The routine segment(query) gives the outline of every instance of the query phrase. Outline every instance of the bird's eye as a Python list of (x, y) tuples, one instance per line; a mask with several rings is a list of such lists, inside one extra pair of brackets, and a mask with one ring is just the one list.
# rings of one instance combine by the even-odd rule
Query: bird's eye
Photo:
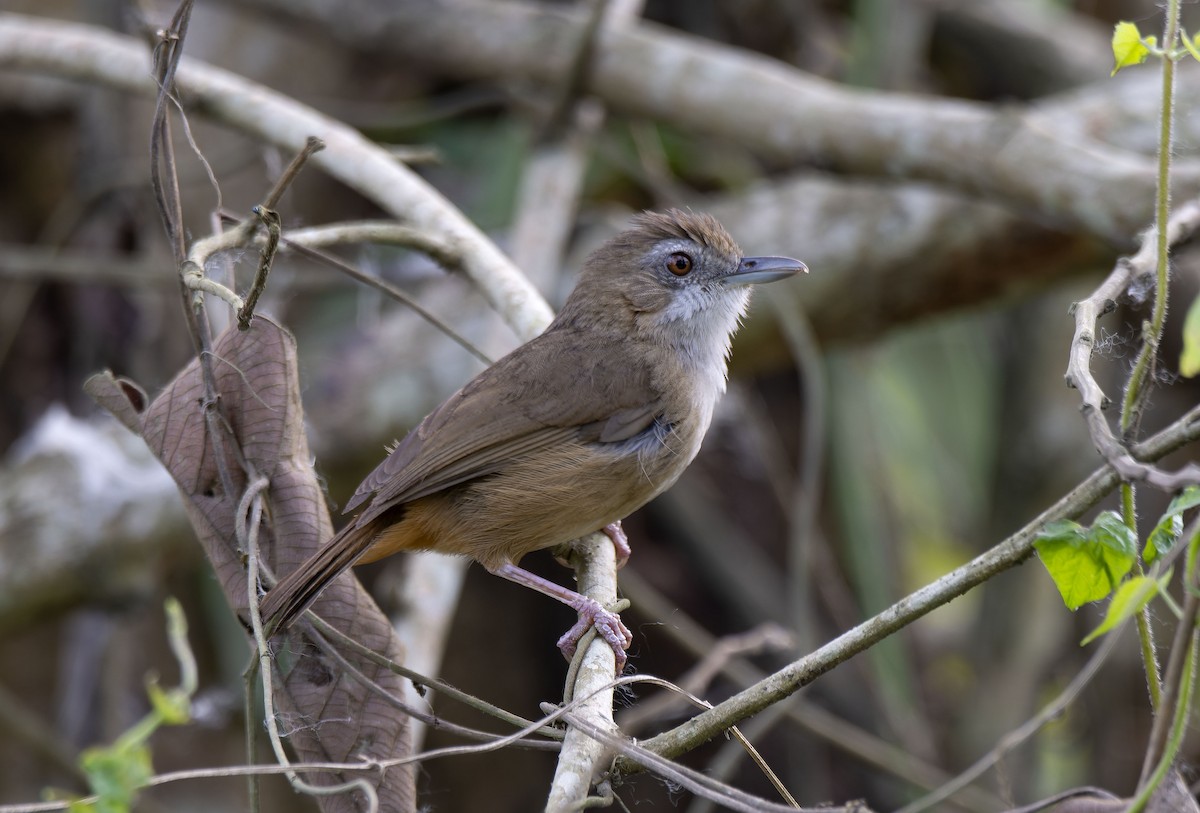
[(667, 269), (673, 274), (677, 276), (683, 276), (689, 273), (693, 267), (693, 262), (690, 256), (684, 253), (679, 252), (671, 254), (666, 264)]

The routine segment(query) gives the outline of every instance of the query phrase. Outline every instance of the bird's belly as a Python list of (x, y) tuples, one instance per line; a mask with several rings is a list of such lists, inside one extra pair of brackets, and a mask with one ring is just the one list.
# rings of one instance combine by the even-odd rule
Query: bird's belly
[(632, 450), (615, 443), (611, 449), (589, 444), (569, 444), (551, 452), (515, 459), (500, 472), (406, 504), (403, 521), (383, 532), (368, 558), (375, 559), (401, 549), (427, 549), (468, 556), (489, 567), (519, 560), (526, 553), (570, 541), (627, 516), (671, 485), (694, 456), (694, 449), (672, 449), (666, 444), (647, 450)]

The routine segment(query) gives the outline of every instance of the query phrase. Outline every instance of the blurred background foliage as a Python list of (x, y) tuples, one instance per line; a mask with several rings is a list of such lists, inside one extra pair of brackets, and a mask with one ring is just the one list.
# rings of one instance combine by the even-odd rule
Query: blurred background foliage
[[(672, 618), (644, 614), (639, 592), (650, 589), (719, 638), (772, 622), (789, 627), (805, 652), (972, 557), (1028, 521), (1098, 464), (1062, 375), (1071, 328), (1066, 307), (1105, 274), (1119, 251), (1107, 245), (1016, 291), (882, 331), (866, 327), (857, 341), (818, 339), (814, 364), (795, 358), (761, 305), (734, 351), (735, 380), (697, 464), (671, 493), (630, 519), (634, 669), (675, 679), (697, 660), (663, 629)], [(149, 104), (96, 87), (71, 86), (0, 72), (0, 449), (9, 452), (7, 478), (26, 477), (23, 447), (53, 404), (82, 417), (96, 412), (79, 389), (85, 376), (106, 366), (157, 391), (190, 355), (166, 247), (147, 184)], [(186, 529), (177, 520), (137, 560), (69, 562), (89, 575), (54, 603), (0, 616), (0, 802), (32, 801), (46, 785), (79, 788), (73, 762), (81, 747), (113, 737), (144, 713), (143, 674), (172, 668), (158, 609), (166, 593), (184, 600), (202, 670), (196, 722), (154, 736), (156, 769), (234, 764), (242, 758), (241, 685), (247, 649)], [(898, 749), (899, 767), (884, 770), (855, 747), (781, 720), (756, 740), (804, 803), (863, 798), (880, 810), (919, 796), (918, 761), (953, 772), (969, 764), (1067, 684), (1089, 653), (1076, 644), (1097, 619), (1095, 607), (1068, 614), (1044, 573), (1033, 564), (1004, 574), (823, 678), (799, 699)], [(650, 0), (644, 18), (714, 41), (764, 53), (842, 84), (1014, 106), (1108, 79), (1107, 32), (1118, 18), (1158, 23), (1155, 4), (1138, 0), (1022, 0), (932, 3), (915, 0)], [(504, 246), (525, 167), (539, 143), (546, 98), (520, 83), (455, 81), (426, 66), (356, 51), (241, 4), (200, 1), (192, 23), (187, 52), (289, 94), (415, 155), (418, 171)], [(266, 306), (297, 334), (317, 464), (336, 503), (375, 464), (382, 448), (479, 368), (460, 348), (399, 314), (400, 307), (292, 256), (273, 271)], [(737, 208), (746, 194), (781, 181), (785, 169), (739, 145), (697, 137), (667, 121), (630, 120), (613, 115), (593, 143), (572, 248), (547, 298), (560, 303), (583, 252), (633, 211), (672, 204)], [(1019, 803), (1074, 784), (1133, 787), (1150, 719), (1136, 651), (1127, 645), (1073, 708), (981, 782), (985, 792), (962, 809), (989, 810), (996, 799)], [(563, 668), (551, 643), (571, 619), (545, 599), (470, 570), (441, 673), (454, 684), (526, 715), (558, 694)], [(512, 751), (429, 763), (419, 778), (428, 809), (518, 811), (539, 808), (553, 761), (546, 754)], [(365, 247), (343, 254), (365, 269), (403, 285), (495, 355), (515, 342), (465, 282), (402, 250)], [(225, 208), (241, 213), (254, 204), (287, 157), (192, 116), (196, 136), (219, 179)], [(10, 10), (95, 24), (134, 34), (167, 20), (172, 4), (159, 2), (9, 0)], [(312, 170), (303, 175), (282, 206), (285, 228), (378, 215), (369, 203)], [(230, 780), (158, 789), (144, 796), (144, 810), (242, 809), (244, 785)], [(207, 234), (215, 195), (198, 164), (182, 166), (191, 234)], [(1119, 313), (1101, 347), (1110, 392), (1124, 371), (1138, 316)], [(801, 566), (789, 555), (801, 493), (817, 502)], [(393, 611), (404, 611), (392, 592), (402, 562), (363, 569)], [(690, 804), (644, 779), (625, 791), (630, 804)], [(1156, 410), (1194, 401), (1193, 385), (1171, 381), (1154, 396)], [(783, 227), (773, 246), (742, 242), (747, 252), (810, 255)], [(284, 783), (269, 781), (263, 809), (296, 809)], [(1180, 256), (1179, 303), (1196, 289), (1190, 256)], [(10, 517), (0, 545), (19, 552), (24, 530)], [(768, 795), (764, 781), (744, 765), (733, 774), (742, 785)], [(805, 454), (823, 459), (816, 481), (797, 481)], [(527, 563), (558, 581), (568, 577), (547, 555)], [(786, 648), (754, 658), (766, 670), (799, 654)], [(737, 688), (720, 677), (702, 691), (714, 702)], [(707, 766), (722, 746), (715, 744), (688, 759)], [(853, 234), (857, 211), (847, 208), (840, 220)], [(450, 707), (446, 715), (471, 724), (473, 716)], [(1157, 498), (1147, 494), (1142, 514), (1152, 517)], [(887, 240), (861, 229), (856, 241)], [(1061, 47), (1047, 57), (1045, 34)]]

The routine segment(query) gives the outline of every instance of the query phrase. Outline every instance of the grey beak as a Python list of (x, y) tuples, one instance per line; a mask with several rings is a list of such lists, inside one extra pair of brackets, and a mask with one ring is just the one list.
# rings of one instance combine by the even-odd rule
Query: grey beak
[(771, 282), (785, 278), (801, 272), (808, 273), (808, 267), (802, 262), (788, 257), (748, 257), (742, 259), (736, 271), (724, 277), (722, 281), (727, 285), (734, 286)]

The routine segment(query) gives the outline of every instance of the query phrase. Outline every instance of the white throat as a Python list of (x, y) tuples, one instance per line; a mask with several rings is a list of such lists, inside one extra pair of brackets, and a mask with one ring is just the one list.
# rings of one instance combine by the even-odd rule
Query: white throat
[(715, 282), (711, 291), (701, 286), (686, 286), (677, 290), (669, 305), (657, 314), (656, 322), (661, 334), (675, 350), (683, 363), (689, 368), (708, 396), (713, 400), (726, 389), (727, 367), (731, 339), (748, 304), (750, 292), (748, 287), (726, 288)]

